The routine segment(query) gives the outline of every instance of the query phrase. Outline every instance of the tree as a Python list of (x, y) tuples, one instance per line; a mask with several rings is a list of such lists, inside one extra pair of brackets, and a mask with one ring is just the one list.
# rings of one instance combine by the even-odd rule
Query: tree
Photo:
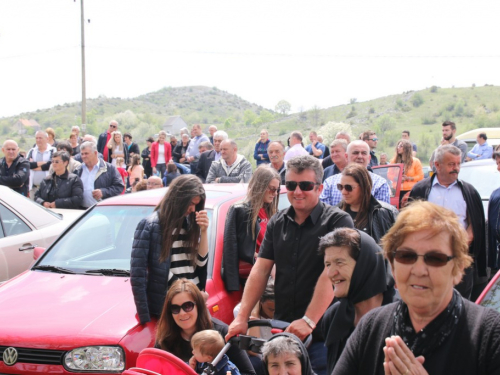
[(257, 117), (257, 114), (252, 111), (253, 110), (248, 109), (244, 111), (244, 113), (243, 120), (245, 124), (246, 125), (248, 126), (253, 124)]
[(275, 106), (275, 110), (280, 113), (284, 116), (286, 116), (289, 111), (290, 113), (291, 108), (291, 104), (288, 102), (284, 100), (282, 100)]

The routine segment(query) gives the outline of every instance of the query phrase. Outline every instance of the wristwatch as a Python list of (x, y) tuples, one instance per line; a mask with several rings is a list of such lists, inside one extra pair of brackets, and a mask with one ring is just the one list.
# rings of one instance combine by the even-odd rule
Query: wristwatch
[(312, 329), (314, 330), (316, 328), (316, 324), (309, 318), (305, 315), (302, 318), (311, 328)]

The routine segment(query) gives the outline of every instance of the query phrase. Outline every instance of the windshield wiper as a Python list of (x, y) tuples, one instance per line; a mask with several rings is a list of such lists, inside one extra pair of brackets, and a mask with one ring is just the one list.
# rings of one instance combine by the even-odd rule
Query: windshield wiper
[(99, 269), (95, 270), (89, 270), (85, 271), (85, 273), (94, 274), (101, 274), (107, 276), (130, 276), (130, 271), (121, 269)]
[(40, 266), (36, 266), (32, 267), (32, 270), (39, 270), (50, 271), (58, 273), (69, 274), (75, 274), (75, 272), (64, 268), (51, 265), (38, 265)]

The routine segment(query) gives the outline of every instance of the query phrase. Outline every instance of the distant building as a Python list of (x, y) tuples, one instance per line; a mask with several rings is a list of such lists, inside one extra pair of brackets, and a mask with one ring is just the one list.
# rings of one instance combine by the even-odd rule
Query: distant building
[(185, 128), (183, 127), (188, 127), (188, 124), (184, 121), (180, 115), (176, 115), (178, 116), (171, 116), (167, 118), (166, 122), (162, 125), (163, 130), (170, 134), (178, 135), (180, 133), (180, 129)]
[(28, 120), (29, 119), (20, 119), (15, 123), (15, 128), (20, 135), (26, 133), (28, 128), (33, 128), (35, 132), (42, 129), (40, 125), (36, 120), (32, 119)]

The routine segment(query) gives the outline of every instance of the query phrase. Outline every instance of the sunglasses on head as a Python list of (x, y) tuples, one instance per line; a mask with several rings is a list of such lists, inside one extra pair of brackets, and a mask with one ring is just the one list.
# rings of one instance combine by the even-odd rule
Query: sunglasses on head
[(348, 192), (352, 192), (354, 188), (355, 188), (359, 185), (351, 185), (347, 184), (343, 185), (339, 183), (338, 185), (337, 183), (337, 188), (340, 192), (341, 191), (344, 189)]
[(290, 191), (295, 191), (298, 185), (301, 191), (309, 191), (313, 190), (316, 185), (320, 185), (320, 184), (310, 181), (302, 181), (298, 182), (294, 181), (286, 181), (285, 184), (287, 190)]
[(438, 252), (429, 252), (423, 255), (419, 255), (415, 252), (410, 250), (397, 250), (393, 252), (394, 259), (399, 263), (406, 264), (415, 264), (419, 256), (423, 257), (425, 264), (429, 266), (436, 267), (442, 267), (446, 265), (449, 261), (456, 257), (454, 256), (449, 256), (445, 254)]
[(181, 307), (184, 312), (189, 312), (193, 310), (195, 306), (195, 303), (191, 301), (187, 301), (181, 305), (177, 305), (175, 304), (171, 305), (170, 310), (172, 314), (179, 314), (181, 309)]

